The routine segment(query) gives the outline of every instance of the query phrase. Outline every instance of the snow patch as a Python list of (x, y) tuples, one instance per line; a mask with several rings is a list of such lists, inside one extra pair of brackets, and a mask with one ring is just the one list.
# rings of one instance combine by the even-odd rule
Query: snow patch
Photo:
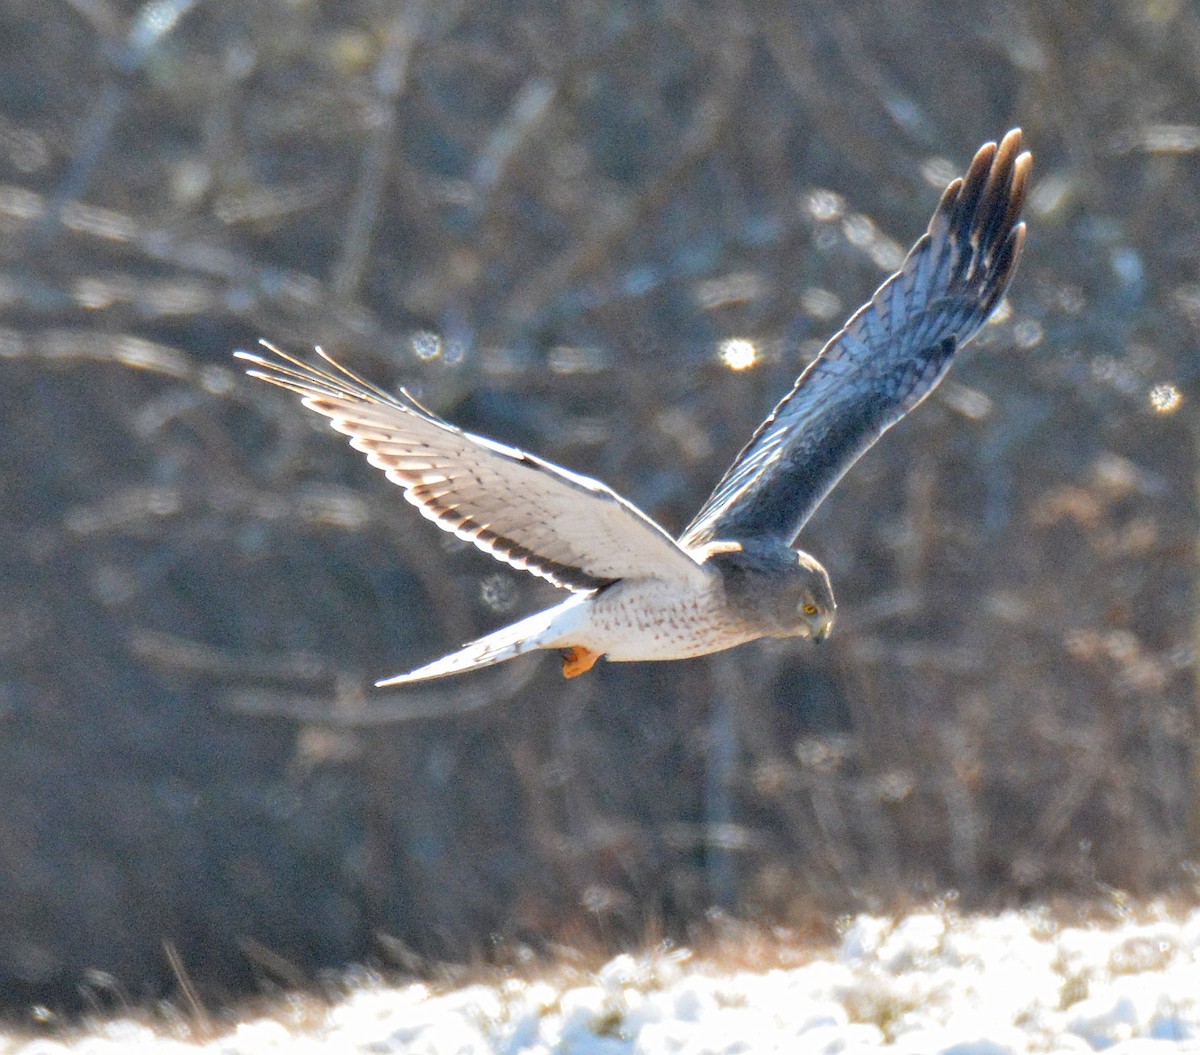
[(309, 1014), (302, 1028), (271, 1018), (242, 1024), (229, 1034), (203, 1044), (181, 1040), (132, 1021), (107, 1022), (89, 1036), (70, 1042), (0, 1038), (0, 1055), (268, 1055), (366, 1055), (739, 1055), (764, 1052), (846, 1055), (885, 1051), (899, 1055), (1016, 1055), (1026, 1053), (1137, 1055), (1200, 1052), (1200, 909), (1171, 918), (1165, 911), (1148, 912), (1151, 920), (1104, 927), (1057, 927), (1044, 912), (1006, 913), (990, 917), (962, 917), (946, 911), (915, 913), (897, 920), (863, 915), (849, 922), (837, 947), (797, 967), (726, 971), (685, 951), (616, 957), (588, 978), (567, 983), (510, 979), (496, 986), (476, 984), (440, 994), (419, 983), (396, 988), (363, 987), (326, 1012)]

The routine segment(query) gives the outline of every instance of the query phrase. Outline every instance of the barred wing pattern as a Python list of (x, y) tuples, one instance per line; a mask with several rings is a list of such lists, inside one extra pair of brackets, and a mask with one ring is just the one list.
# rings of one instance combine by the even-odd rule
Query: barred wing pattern
[(239, 350), (236, 356), (253, 364), (249, 374), (300, 395), (303, 405), (324, 416), (397, 485), (426, 518), (504, 562), (576, 592), (588, 593), (623, 578), (644, 576), (698, 586), (707, 581), (703, 569), (664, 530), (605, 485), (563, 469), (527, 453), (460, 430), (425, 410), (403, 391), (397, 398), (355, 375), (318, 349), (331, 370), (297, 359), (264, 341), (262, 345), (272, 357)]
[(921, 402), (943, 378), (957, 350), (979, 330), (1002, 297), (1016, 269), (1024, 240), (1025, 224), (1017, 222), (1026, 193), (1031, 163), (1017, 128), (998, 144), (988, 143), (978, 151), (966, 175), (948, 186), (925, 234), (913, 246), (902, 265), (828, 343), (754, 435), (683, 534), (679, 542), (689, 548), (719, 539), (775, 538), (790, 544), (829, 491), (882, 434)]

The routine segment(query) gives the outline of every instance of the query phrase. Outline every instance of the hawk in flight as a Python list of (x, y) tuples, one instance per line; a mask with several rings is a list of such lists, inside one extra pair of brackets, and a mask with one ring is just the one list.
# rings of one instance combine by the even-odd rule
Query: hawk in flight
[(267, 354), (236, 352), (252, 364), (249, 374), (296, 393), (392, 480), (425, 517), (498, 559), (572, 592), (568, 599), (468, 644), (450, 655), (377, 685), (396, 685), (486, 667), (536, 649), (560, 650), (566, 677), (582, 674), (602, 655), (612, 661), (674, 660), (715, 652), (760, 638), (827, 637), (837, 608), (826, 571), (814, 557), (793, 548), (795, 537), (830, 490), (880, 436), (922, 401), (943, 378), (957, 350), (980, 329), (1004, 294), (1019, 262), (1025, 230), (1019, 219), (1032, 165), (1018, 129), (978, 150), (966, 174), (948, 185), (929, 225), (901, 266), (826, 345), (758, 429), (678, 540), (605, 485), (509, 446), (464, 432), (430, 413), (403, 391), (392, 396), (318, 351), (327, 366), (303, 362), (262, 341)]

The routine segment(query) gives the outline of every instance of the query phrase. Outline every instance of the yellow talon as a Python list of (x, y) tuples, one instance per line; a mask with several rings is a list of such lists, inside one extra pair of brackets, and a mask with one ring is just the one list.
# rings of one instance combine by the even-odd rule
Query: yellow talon
[(582, 646), (572, 646), (562, 651), (563, 661), (562, 669), (564, 678), (574, 678), (586, 672), (592, 668), (601, 655)]

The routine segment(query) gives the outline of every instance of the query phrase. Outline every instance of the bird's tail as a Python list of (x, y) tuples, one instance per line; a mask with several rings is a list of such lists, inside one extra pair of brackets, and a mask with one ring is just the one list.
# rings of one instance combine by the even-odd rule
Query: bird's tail
[(409, 672), (376, 682), (377, 687), (395, 686), (488, 667), (508, 660), (532, 650), (544, 647), (555, 647), (555, 618), (568, 603), (537, 613), (467, 644), (460, 650)]

